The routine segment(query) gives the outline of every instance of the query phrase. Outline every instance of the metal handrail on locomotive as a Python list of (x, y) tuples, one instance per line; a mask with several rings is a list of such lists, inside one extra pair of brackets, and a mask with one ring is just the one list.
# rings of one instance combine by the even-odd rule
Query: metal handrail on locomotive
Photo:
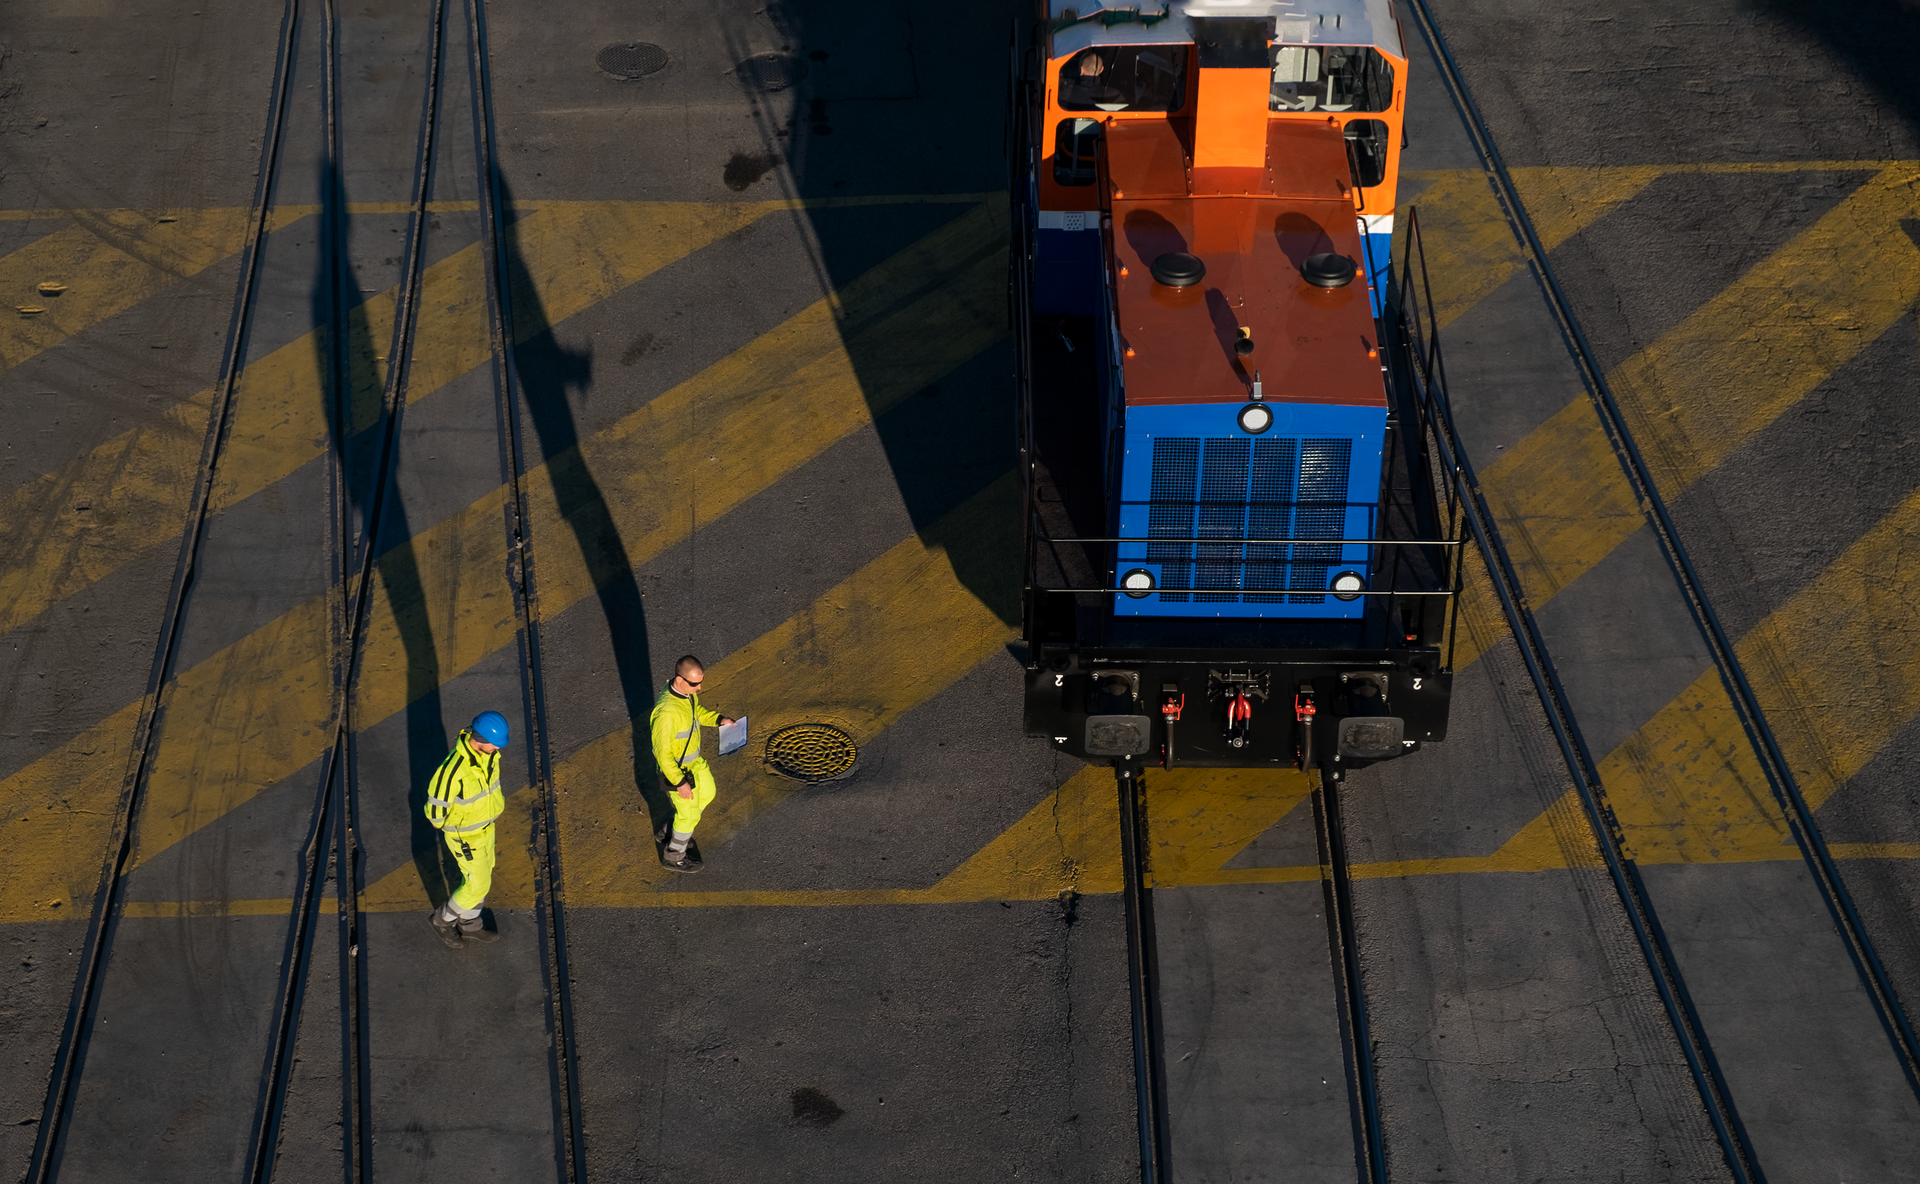
[(1155, 11), (1098, 0), (1053, 0), (1014, 43), (1013, 293), (1019, 354), (1019, 431), (1025, 502), (1025, 730), (1076, 756), (1199, 766), (1320, 767), (1331, 778), (1446, 736), (1463, 546), (1451, 466), (1435, 435), (1444, 410), (1435, 383), (1422, 382), (1390, 258), (1408, 59), (1391, 0), (1177, 0)]

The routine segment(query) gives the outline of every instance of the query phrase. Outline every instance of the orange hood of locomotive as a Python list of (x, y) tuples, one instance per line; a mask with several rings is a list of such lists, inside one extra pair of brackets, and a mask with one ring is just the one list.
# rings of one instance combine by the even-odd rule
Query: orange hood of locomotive
[[(1242, 402), (1250, 398), (1256, 370), (1267, 402), (1385, 406), (1385, 394), (1343, 134), (1339, 126), (1301, 120), (1269, 120), (1264, 167), (1193, 168), (1192, 121), (1111, 121), (1105, 129), (1117, 308), (1128, 404)], [(1153, 259), (1170, 252), (1192, 253), (1205, 263), (1205, 278), (1189, 288), (1171, 288), (1155, 282), (1150, 270)], [(1345, 255), (1359, 271), (1348, 286), (1328, 289), (1308, 285), (1300, 270), (1309, 256), (1325, 253)], [(1247, 356), (1234, 352), (1243, 327), (1255, 347)]]

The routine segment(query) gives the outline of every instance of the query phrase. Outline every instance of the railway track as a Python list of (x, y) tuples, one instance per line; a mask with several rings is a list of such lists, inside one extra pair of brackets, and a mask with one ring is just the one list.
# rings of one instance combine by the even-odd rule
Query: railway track
[[(1442, 461), (1462, 474), (1466, 520), (1484, 556), (1501, 609), (1591, 826), (1604, 864), (1688, 1068), (1731, 1177), (1743, 1184), (1766, 1179), (1645, 883), (1618, 820), (1491, 509), (1483, 497), (1443, 398), (1438, 446), (1450, 455)], [(1412, 9), (1441, 66), (1441, 81), (1462, 113), (1467, 132), (1489, 174), (1507, 218), (1545, 292), (1549, 309), (1571, 346), (1584, 381), (1671, 568), (1757, 751), (1766, 752), (1763, 763), (1811, 866), (1820, 863), (1833, 870), (1814, 827), (1702, 586), (1527, 215), (1523, 202), (1425, 0), (1414, 0)], [(1411, 277), (1418, 261), (1421, 280), (1402, 293), (1403, 327), (1417, 385), (1445, 389), (1445, 365), (1426, 276), (1417, 215), (1410, 215), (1402, 277)], [(1836, 873), (1823, 880), (1816, 867), (1816, 878), (1897, 1047), (1904, 1019), (1890, 993), (1875, 994), (1874, 979), (1886, 983)]]
[(499, 427), (502, 479), (508, 493), (505, 521), (517, 620), (522, 699), (530, 782), (536, 793), (534, 833), (536, 896), (553, 1089), (558, 1178), (568, 1182), (586, 1179), (585, 1144), (562, 888), (561, 855), (554, 826), (555, 800), (540, 641), (541, 626), (527, 496), (522, 481), (527, 470), (520, 382), (512, 353), (515, 340), (505, 191), (498, 162), (484, 0), (465, 0), (479, 172), (489, 324)]
[[(447, 103), (449, 69), (466, 66), (471, 97), (489, 328), (501, 481), (508, 489), (505, 537), (517, 623), (523, 721), (519, 729), (538, 803), (534, 836), (540, 964), (545, 988), (557, 1179), (570, 1183), (586, 1175), (558, 849), (551, 824), (553, 799), (533, 555), (523, 478), (527, 470), (519, 380), (515, 368), (508, 208), (496, 158), (484, 0), (434, 0), (400, 271), (376, 430), (354, 422), (354, 334), (359, 296), (347, 251), (347, 122), (343, 115), (341, 16), (336, 0), (286, 0), (261, 164), (214, 406), (123, 792), (26, 1179), (36, 1184), (56, 1181), (90, 1036), (100, 1019), (101, 984), (120, 924), (146, 782), (164, 729), (168, 693), (207, 533), (210, 492), (219, 478), (229, 418), (263, 300), (262, 249), (277, 204), (304, 204), (307, 195), (282, 191), (288, 183), (286, 131), (302, 37), (319, 37), (321, 274), (314, 309), (325, 323), (324, 388), (331, 438), (326, 471), (333, 722), (298, 846), (290, 911), (271, 998), (259, 1002), (271, 1020), (244, 1152), (245, 1179), (264, 1184), (275, 1176), (302, 1024), (322, 1015), (321, 1001), (309, 997), (329, 889), (335, 894), (341, 1037), (340, 1151), (345, 1179), (364, 1182), (375, 1177), (370, 1035), (374, 1008), (361, 897), (367, 885), (359, 823), (362, 788), (354, 689), (372, 626), (377, 564), (396, 540), (382, 537), (396, 480), (414, 345), (429, 257), (436, 164), (455, 112)], [(465, 38), (466, 61), (457, 62), (456, 36)]]
[(1442, 80), (1463, 114), (1465, 127), (1487, 169), (1505, 215), (1546, 296), (1548, 308), (1564, 334), (1599, 418), (1667, 561), (1678, 590), (1706, 646), (1798, 849), (1910, 1085), (1920, 1096), (1920, 1039), (1893, 985), (1805, 797), (1663, 499), (1636, 441), (1525, 209), (1518, 190), (1426, 1), (1413, 0), (1413, 9), (1441, 64)]
[[(373, 1177), (369, 1089), (368, 996), (360, 930), (359, 896), (364, 887), (358, 833), (360, 782), (352, 685), (363, 653), (388, 490), (392, 487), (424, 273), (435, 155), (442, 129), (441, 104), (447, 33), (447, 0), (437, 0), (433, 10), (421, 128), (388, 368), (382, 392), (378, 448), (371, 474), (356, 474), (352, 464), (352, 371), (347, 332), (328, 333), (328, 395), (334, 429), (328, 476), (334, 548), (334, 731), (321, 770), (291, 916), (275, 1014), (249, 1152), (249, 1180), (263, 1184), (273, 1177), (299, 1024), (306, 997), (326, 880), (333, 879), (337, 906), (342, 1055), (341, 1143), (347, 1180)], [(340, 89), (339, 25), (335, 0), (324, 0), (322, 84), (326, 149), (321, 228), (330, 324), (348, 324), (345, 168)]]
[[(1147, 774), (1136, 759), (1115, 761), (1122, 857), (1123, 895), (1135, 1077), (1136, 1126), (1141, 1184), (1168, 1184), (1175, 1179), (1170, 1133), (1167, 1046), (1161, 1015), (1158, 943), (1154, 922)], [(1349, 862), (1340, 813), (1340, 781), (1320, 780), (1312, 794), (1331, 967), (1339, 989), (1336, 998), (1357, 1178), (1365, 1184), (1383, 1184), (1388, 1178), (1381, 1110), (1353, 906)]]
[(122, 789), (116, 807), (87, 930), (80, 949), (75, 984), (56, 1052), (26, 1180), (38, 1184), (56, 1179), (88, 1042), (96, 1021), (103, 972), (117, 926), (132, 851), (133, 823), (150, 775), (185, 618), (207, 532), (211, 494), (220, 469), (227, 428), (257, 312), (263, 250), (283, 165), (283, 144), (292, 90), (296, 38), (301, 22), (301, 0), (286, 0), (281, 23), (258, 173), (239, 270), (239, 279), (197, 474)]

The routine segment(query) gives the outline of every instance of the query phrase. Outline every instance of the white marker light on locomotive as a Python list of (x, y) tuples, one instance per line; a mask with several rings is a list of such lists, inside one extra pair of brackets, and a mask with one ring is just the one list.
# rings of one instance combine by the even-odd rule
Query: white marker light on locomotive
[(1264, 433), (1273, 425), (1274, 417), (1272, 410), (1262, 403), (1252, 403), (1242, 408), (1237, 417), (1238, 426), (1249, 435), (1258, 435)]
[(1357, 599), (1359, 594), (1365, 590), (1365, 582), (1360, 573), (1351, 570), (1338, 573), (1329, 585), (1337, 600), (1350, 601)]
[(1151, 572), (1144, 568), (1135, 568), (1124, 574), (1121, 580), (1121, 586), (1127, 590), (1125, 594), (1134, 599), (1144, 598), (1156, 584)]

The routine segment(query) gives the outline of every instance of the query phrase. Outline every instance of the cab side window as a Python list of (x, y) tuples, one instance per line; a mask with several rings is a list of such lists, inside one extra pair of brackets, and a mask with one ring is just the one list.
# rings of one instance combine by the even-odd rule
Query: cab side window
[(1058, 122), (1054, 144), (1053, 173), (1057, 183), (1067, 186), (1090, 186), (1097, 180), (1097, 150), (1101, 132), (1100, 122), (1089, 118), (1070, 118)]
[(1175, 45), (1148, 46), (1098, 46), (1086, 49), (1068, 59), (1059, 71), (1058, 90), (1060, 107), (1072, 111), (1117, 111), (1172, 112), (1184, 105), (1187, 47)]
[(1391, 109), (1394, 77), (1392, 64), (1374, 49), (1357, 47), (1296, 45), (1275, 45), (1270, 48), (1271, 74), (1270, 111), (1384, 112)]
[(1346, 122), (1344, 132), (1353, 185), (1360, 188), (1371, 188), (1384, 183), (1390, 142), (1390, 129), (1384, 121), (1369, 119), (1354, 119)]

